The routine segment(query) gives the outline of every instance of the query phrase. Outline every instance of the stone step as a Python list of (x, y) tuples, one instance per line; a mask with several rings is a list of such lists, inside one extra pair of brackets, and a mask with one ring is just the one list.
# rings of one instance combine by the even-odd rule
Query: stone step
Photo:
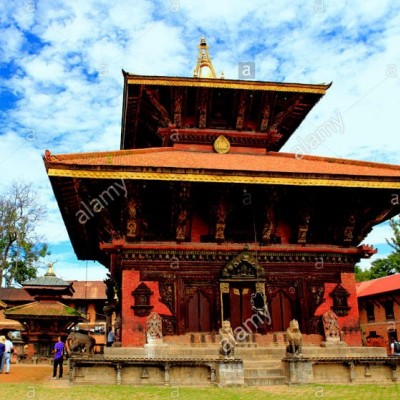
[(260, 361), (248, 360), (244, 360), (243, 363), (245, 369), (269, 368), (281, 368), (283, 367), (280, 360), (266, 360)]
[[(206, 347), (180, 346), (176, 345), (163, 345), (165, 346), (129, 347), (119, 347), (105, 348), (104, 353), (105, 358), (110, 358), (114, 356), (133, 357), (185, 357), (214, 358), (219, 356), (219, 345), (209, 345)], [(240, 358), (246, 361), (257, 361), (280, 360), (285, 356), (285, 350), (281, 348), (269, 347), (260, 347), (258, 348), (235, 348), (235, 358)]]
[(274, 367), (276, 368), (245, 368), (244, 371), (244, 375), (246, 379), (246, 377), (253, 378), (251, 377), (258, 378), (266, 378), (280, 376), (284, 376), (284, 372), (282, 368)]
[(272, 357), (283, 358), (285, 355), (286, 350), (282, 346), (281, 348), (277, 347), (258, 347), (256, 348), (235, 348), (235, 356), (242, 358), (251, 357), (255, 359), (260, 359), (268, 357)]
[(244, 380), (245, 385), (250, 386), (268, 386), (279, 385), (283, 385), (287, 384), (287, 380), (285, 376), (272, 376), (270, 377), (265, 378), (259, 377), (245, 377)]

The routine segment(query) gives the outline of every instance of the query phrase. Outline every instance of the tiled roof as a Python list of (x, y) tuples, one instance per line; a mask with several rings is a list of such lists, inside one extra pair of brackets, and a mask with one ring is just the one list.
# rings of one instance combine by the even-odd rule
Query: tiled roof
[(357, 286), (357, 297), (365, 297), (398, 290), (400, 291), (400, 273), (368, 281), (361, 282)]
[(5, 315), (15, 318), (22, 316), (30, 316), (37, 317), (35, 316), (62, 317), (68, 317), (74, 319), (78, 318), (83, 319), (85, 318), (77, 311), (73, 308), (69, 307), (62, 303), (57, 301), (52, 301), (40, 302), (36, 301), (30, 303), (21, 305), (5, 310)]
[(5, 310), (0, 310), (0, 330), (4, 329), (17, 330), (23, 330), (24, 328), (20, 322), (10, 319), (5, 318), (4, 311)]
[(302, 174), (318, 174), (348, 176), (400, 177), (400, 166), (344, 159), (312, 156), (296, 156), (296, 154), (271, 152), (263, 155), (257, 154), (243, 154), (237, 153), (219, 154), (209, 151), (205, 152), (182, 150), (167, 148), (138, 149), (106, 152), (65, 154), (51, 156), (45, 160), (48, 168), (56, 167), (63, 168), (70, 166), (90, 167), (98, 166), (113, 170), (123, 167), (141, 167), (191, 169), (197, 169), (213, 171), (231, 171)]
[(75, 291), (73, 295), (72, 300), (84, 299), (97, 300), (106, 300), (107, 298), (105, 292), (106, 287), (103, 281), (73, 281), (72, 286)]
[(24, 289), (18, 288), (0, 288), (0, 299), (7, 304), (9, 303), (22, 302), (28, 302), (33, 300), (33, 297), (27, 293)]
[(55, 276), (43, 276), (41, 277), (33, 278), (29, 280), (22, 283), (23, 286), (44, 286), (49, 287), (53, 286), (62, 287), (66, 287), (70, 286), (70, 282), (65, 281)]
[[(91, 300), (106, 300), (105, 289), (105, 285), (103, 281), (74, 281), (68, 282), (68, 286), (72, 282), (72, 286), (75, 291), (72, 296), (64, 296), (69, 301), (86, 299)], [(7, 303), (5, 304), (12, 303), (10, 304), (21, 302), (31, 302), (34, 298), (26, 292), (26, 290), (22, 288), (0, 288), (0, 301)]]

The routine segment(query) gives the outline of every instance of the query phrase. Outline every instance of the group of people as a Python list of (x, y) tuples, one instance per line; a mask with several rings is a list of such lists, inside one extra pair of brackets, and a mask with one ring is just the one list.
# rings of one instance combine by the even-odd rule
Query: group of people
[(0, 373), (3, 373), (4, 369), (6, 374), (9, 374), (10, 372), (11, 357), (14, 351), (14, 347), (12, 341), (4, 336), (0, 336)]

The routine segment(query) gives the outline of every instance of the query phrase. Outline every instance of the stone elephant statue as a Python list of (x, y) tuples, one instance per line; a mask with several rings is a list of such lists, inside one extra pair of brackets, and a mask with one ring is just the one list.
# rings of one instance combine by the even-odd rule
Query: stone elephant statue
[(81, 333), (77, 332), (71, 332), (68, 336), (66, 340), (66, 350), (69, 356), (72, 353), (86, 352), (86, 354), (93, 354), (93, 349), (96, 343), (94, 338), (86, 334)]

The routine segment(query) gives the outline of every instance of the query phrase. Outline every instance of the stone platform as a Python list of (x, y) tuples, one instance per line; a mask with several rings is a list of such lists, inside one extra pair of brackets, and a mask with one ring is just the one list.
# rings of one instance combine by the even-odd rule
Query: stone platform
[(104, 354), (90, 357), (74, 356), (69, 361), (70, 382), (75, 384), (86, 383), (106, 384), (161, 385), (170, 385), (263, 386), (289, 384), (328, 383), (354, 383), (396, 382), (400, 357), (386, 356), (386, 348), (339, 346), (335, 347), (303, 346), (302, 357), (288, 357), (284, 346), (276, 346), (236, 347), (234, 359), (220, 359), (218, 344), (207, 344), (203, 346), (164, 345), (160, 346), (106, 348)]

